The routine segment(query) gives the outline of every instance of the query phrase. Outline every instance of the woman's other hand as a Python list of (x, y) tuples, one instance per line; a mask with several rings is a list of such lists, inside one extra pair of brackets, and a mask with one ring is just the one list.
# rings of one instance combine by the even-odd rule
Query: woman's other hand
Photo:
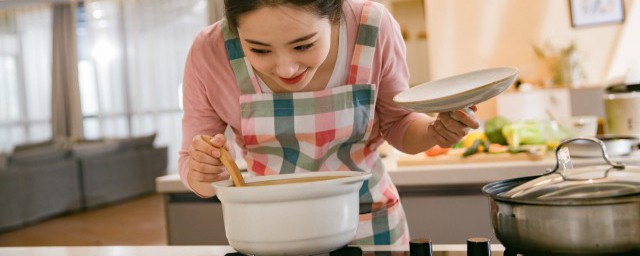
[[(463, 110), (455, 110), (457, 111), (439, 113), (436, 119), (428, 128), (428, 132), (439, 146), (445, 148), (451, 147), (465, 136), (467, 135), (470, 130), (479, 128), (479, 123), (475, 116), (468, 114)], [(473, 112), (477, 112), (477, 107), (474, 105), (469, 107)], [(456, 119), (451, 116), (454, 115)]]
[(220, 151), (217, 149), (224, 146), (229, 151), (229, 146), (226, 137), (222, 134), (218, 134), (213, 137), (206, 135), (198, 135), (194, 136), (189, 150), (188, 167), (189, 165), (188, 177), (189, 183), (197, 194), (205, 196), (213, 196), (214, 192), (209, 183), (229, 179), (229, 174), (220, 161)]

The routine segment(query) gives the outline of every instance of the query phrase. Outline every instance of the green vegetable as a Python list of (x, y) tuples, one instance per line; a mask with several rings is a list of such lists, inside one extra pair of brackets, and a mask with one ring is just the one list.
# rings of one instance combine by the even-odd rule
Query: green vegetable
[(514, 154), (518, 153), (522, 153), (529, 152), (529, 150), (524, 148), (516, 147), (510, 147), (512, 146), (508, 147), (508, 152)]
[(486, 135), (490, 142), (503, 145), (508, 145), (507, 141), (502, 132), (504, 126), (509, 124), (511, 122), (504, 117), (500, 116), (495, 117), (490, 119), (485, 122), (484, 129)]
[(491, 143), (487, 140), (482, 140), (482, 144), (484, 149), (484, 152), (489, 152), (490, 145)]
[(479, 145), (481, 144), (483, 140), (481, 139), (476, 139), (469, 148), (468, 148), (463, 152), (462, 157), (467, 157), (472, 155), (478, 152)]
[(547, 139), (545, 128), (545, 125), (539, 122), (533, 121), (520, 121), (505, 125), (502, 129), (502, 133), (505, 138), (510, 146), (514, 147), (518, 147), (521, 145), (526, 145), (545, 144)]

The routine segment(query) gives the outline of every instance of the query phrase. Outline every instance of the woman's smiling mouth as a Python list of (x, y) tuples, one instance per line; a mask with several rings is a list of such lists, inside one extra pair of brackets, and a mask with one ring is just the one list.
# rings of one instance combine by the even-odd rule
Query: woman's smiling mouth
[(279, 77), (284, 83), (289, 84), (295, 84), (302, 80), (305, 76), (307, 72), (307, 70), (305, 70), (305, 71), (298, 75), (294, 77), (290, 78), (285, 78)]

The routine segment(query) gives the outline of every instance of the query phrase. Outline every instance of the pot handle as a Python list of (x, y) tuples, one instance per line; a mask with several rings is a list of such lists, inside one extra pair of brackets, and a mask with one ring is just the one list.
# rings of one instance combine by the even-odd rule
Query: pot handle
[[(548, 175), (557, 172), (560, 167), (560, 150), (567, 144), (580, 140), (590, 141), (599, 145), (601, 149), (602, 155), (607, 164), (611, 165), (613, 168), (620, 169), (625, 169), (625, 164), (618, 162), (614, 162), (610, 160), (608, 155), (606, 152), (606, 147), (604, 143), (600, 140), (595, 138), (589, 137), (577, 137), (562, 141), (558, 146), (555, 151), (556, 159), (556, 164), (554, 169), (549, 171), (544, 175)], [(561, 174), (563, 178), (565, 176)]]

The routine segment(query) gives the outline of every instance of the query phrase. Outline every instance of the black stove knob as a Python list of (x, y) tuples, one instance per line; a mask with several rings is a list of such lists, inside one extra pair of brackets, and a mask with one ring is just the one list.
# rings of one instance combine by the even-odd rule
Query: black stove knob
[(491, 254), (490, 241), (488, 238), (478, 237), (474, 237), (476, 238), (471, 238), (467, 240), (467, 256), (490, 256)]
[(432, 256), (432, 243), (430, 239), (412, 239), (410, 242), (410, 256)]

